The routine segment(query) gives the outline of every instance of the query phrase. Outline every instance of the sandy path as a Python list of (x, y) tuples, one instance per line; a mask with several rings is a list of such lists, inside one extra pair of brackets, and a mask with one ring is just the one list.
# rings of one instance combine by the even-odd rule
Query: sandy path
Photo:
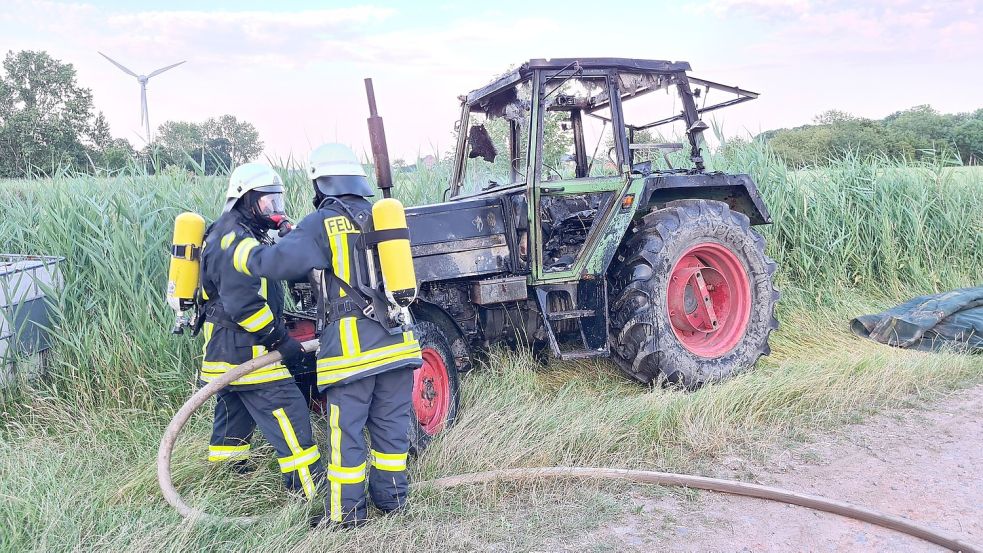
[[(738, 478), (849, 501), (910, 518), (957, 534), (970, 543), (983, 545), (983, 385), (954, 394), (927, 408), (900, 410), (878, 415), (861, 424), (842, 427), (837, 432), (820, 435), (815, 441), (773, 453), (763, 464), (735, 457), (725, 459), (717, 476)], [(702, 492), (693, 500), (681, 494), (655, 495), (640, 489), (633, 493), (638, 512), (588, 535), (575, 547), (589, 549), (747, 552), (774, 551), (877, 551), (894, 552), (942, 550), (913, 538), (832, 515), (770, 502)]]

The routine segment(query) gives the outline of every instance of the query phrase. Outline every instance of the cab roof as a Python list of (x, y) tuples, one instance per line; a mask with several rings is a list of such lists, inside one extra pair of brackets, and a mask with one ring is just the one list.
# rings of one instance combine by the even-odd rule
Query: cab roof
[(596, 70), (613, 69), (623, 71), (642, 73), (683, 73), (691, 69), (689, 63), (684, 61), (674, 62), (663, 60), (651, 60), (628, 58), (591, 57), (589, 58), (555, 58), (549, 59), (535, 58), (523, 63), (520, 67), (505, 74), (485, 86), (470, 92), (466, 97), (466, 101), (469, 105), (509, 87), (526, 78), (535, 70), (547, 70), (562, 71), (579, 65), (581, 69)]

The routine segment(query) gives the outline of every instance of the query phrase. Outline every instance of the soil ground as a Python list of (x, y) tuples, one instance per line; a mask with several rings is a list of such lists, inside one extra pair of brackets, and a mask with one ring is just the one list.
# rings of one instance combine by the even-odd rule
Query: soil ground
[[(945, 530), (974, 545), (983, 543), (983, 385), (952, 394), (930, 405), (882, 413), (862, 422), (820, 435), (807, 442), (767, 451), (753, 460), (736, 456), (725, 458), (714, 476), (744, 480), (843, 500), (907, 518)], [(830, 514), (767, 501), (705, 492), (663, 492), (636, 488), (631, 492), (635, 511), (583, 537), (583, 542), (567, 545), (578, 550), (698, 551), (741, 552), (781, 551), (879, 551), (890, 552), (939, 551), (943, 549), (902, 534)]]

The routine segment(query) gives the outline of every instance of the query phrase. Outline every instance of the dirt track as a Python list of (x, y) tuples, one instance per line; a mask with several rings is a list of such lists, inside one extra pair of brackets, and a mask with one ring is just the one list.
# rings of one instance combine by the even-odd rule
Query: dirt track
[[(955, 533), (972, 544), (983, 545), (983, 385), (954, 394), (926, 408), (893, 411), (818, 437), (812, 442), (776, 452), (761, 464), (734, 457), (726, 459), (717, 476), (738, 478), (844, 500), (906, 517)], [(832, 515), (765, 501), (702, 493), (690, 500), (677, 493), (657, 497), (639, 490), (636, 499), (638, 514), (629, 515), (585, 537), (585, 549), (700, 551), (743, 552), (778, 551), (937, 551), (941, 549), (907, 536)]]

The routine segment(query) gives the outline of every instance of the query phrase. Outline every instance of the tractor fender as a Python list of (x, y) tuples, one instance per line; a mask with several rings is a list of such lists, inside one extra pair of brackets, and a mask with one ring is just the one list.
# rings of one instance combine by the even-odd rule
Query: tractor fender
[(728, 174), (720, 172), (691, 174), (681, 173), (653, 174), (646, 177), (640, 199), (638, 214), (642, 215), (652, 209), (659, 209), (672, 201), (687, 199), (701, 199), (721, 201), (728, 204), (731, 210), (742, 213), (748, 217), (752, 225), (769, 224), (773, 221), (753, 179), (748, 174)]
[(415, 321), (426, 321), (435, 324), (445, 336), (454, 356), (458, 372), (465, 372), (473, 368), (474, 355), (463, 331), (457, 323), (443, 308), (436, 304), (418, 297), (409, 307)]

